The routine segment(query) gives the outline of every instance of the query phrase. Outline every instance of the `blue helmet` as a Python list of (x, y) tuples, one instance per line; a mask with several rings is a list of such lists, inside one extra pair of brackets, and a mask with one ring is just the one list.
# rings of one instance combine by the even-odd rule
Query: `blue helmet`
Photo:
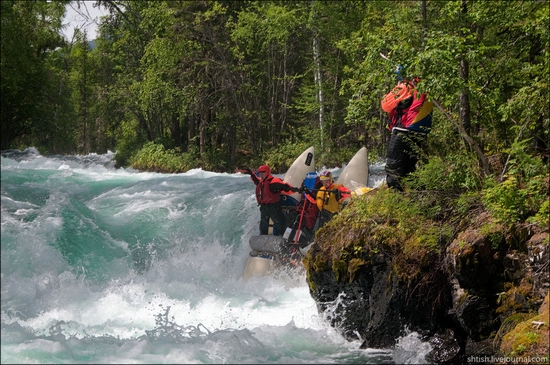
[(398, 65), (395, 70), (396, 76), (398, 82), (402, 82), (405, 78), (405, 66), (399, 65)]
[(332, 184), (332, 178), (333, 180), (332, 173), (330, 171), (326, 170), (327, 171), (322, 172), (320, 176), (320, 180), (322, 181), (326, 181), (329, 180)]

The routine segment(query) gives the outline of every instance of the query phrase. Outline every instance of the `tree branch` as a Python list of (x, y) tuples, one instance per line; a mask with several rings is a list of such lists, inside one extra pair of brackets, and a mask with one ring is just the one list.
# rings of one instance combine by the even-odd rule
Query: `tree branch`
[(489, 175), (491, 171), (489, 164), (486, 157), (480, 147), (467, 132), (462, 124), (455, 118), (436, 100), (432, 100), (433, 104), (446, 116), (448, 120), (452, 122), (457, 128), (461, 136), (475, 152), (478, 158), (482, 165), (484, 174)]

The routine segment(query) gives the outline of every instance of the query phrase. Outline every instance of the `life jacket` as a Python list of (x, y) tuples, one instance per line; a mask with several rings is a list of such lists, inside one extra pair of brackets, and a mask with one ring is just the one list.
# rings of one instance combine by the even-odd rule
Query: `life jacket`
[(389, 93), (383, 98), (381, 102), (381, 106), (384, 111), (389, 113), (395, 109), (401, 101), (411, 97), (411, 93), (414, 89), (413, 85), (406, 82), (399, 82), (390, 93)]
[(272, 182), (276, 182), (283, 183), (282, 180), (270, 174), (266, 179), (260, 181), (256, 186), (256, 197), (258, 204), (271, 204), (279, 202), (280, 198), (280, 192), (274, 193), (271, 191), (269, 186)]
[[(319, 191), (317, 195), (316, 200), (317, 206), (320, 211), (326, 210), (332, 213), (335, 213), (340, 211), (342, 203), (344, 200), (351, 197), (351, 193), (349, 189), (344, 186), (340, 184), (332, 183), (327, 189), (323, 186)], [(335, 188), (338, 192), (328, 192), (327, 190), (334, 190)]]
[(390, 113), (390, 121), (388, 127), (391, 131), (395, 127), (417, 132), (428, 133), (430, 132), (432, 125), (432, 119), (433, 103), (426, 100), (428, 95), (422, 94), (418, 97), (416, 89), (412, 96), (400, 101), (396, 107)]

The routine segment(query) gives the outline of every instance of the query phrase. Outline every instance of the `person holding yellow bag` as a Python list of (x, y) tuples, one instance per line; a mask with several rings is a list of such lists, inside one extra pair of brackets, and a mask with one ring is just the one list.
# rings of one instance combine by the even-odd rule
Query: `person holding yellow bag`
[(322, 184), (316, 196), (316, 200), (317, 206), (320, 212), (319, 215), (319, 224), (318, 228), (320, 228), (333, 218), (333, 216), (339, 212), (343, 207), (347, 205), (351, 197), (351, 193), (350, 190), (341, 184), (337, 184), (333, 182), (332, 173), (328, 170), (321, 173), (320, 178)]

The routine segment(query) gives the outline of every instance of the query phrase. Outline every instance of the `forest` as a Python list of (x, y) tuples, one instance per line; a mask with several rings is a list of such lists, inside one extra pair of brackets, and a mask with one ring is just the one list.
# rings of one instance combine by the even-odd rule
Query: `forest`
[(532, 193), (548, 185), (549, 89), (549, 1), (497, 1), (465, 0), (443, 1), (220, 1), (198, 0), (176, 1), (97, 0), (91, 4), (107, 9), (108, 14), (101, 19), (97, 39), (89, 40), (85, 31), (76, 30), (71, 40), (62, 38), (62, 22), (68, 0), (28, 1), (5, 0), (1, 3), (1, 149), (23, 149), (33, 145), (43, 154), (80, 154), (116, 152), (117, 166), (162, 172), (182, 172), (198, 167), (212, 171), (231, 172), (236, 168), (268, 163), (281, 174), (306, 147), (315, 146), (318, 166), (340, 166), (364, 145), (373, 161), (383, 160), (389, 137), (386, 114), (380, 107), (380, 99), (396, 85), (396, 67), (402, 67), (405, 77), (420, 76), (419, 91), (426, 92), (434, 105), (433, 128), (428, 139), (429, 145), (417, 171), (417, 181), (424, 189), (474, 191), (506, 181), (515, 189), (528, 189)]

